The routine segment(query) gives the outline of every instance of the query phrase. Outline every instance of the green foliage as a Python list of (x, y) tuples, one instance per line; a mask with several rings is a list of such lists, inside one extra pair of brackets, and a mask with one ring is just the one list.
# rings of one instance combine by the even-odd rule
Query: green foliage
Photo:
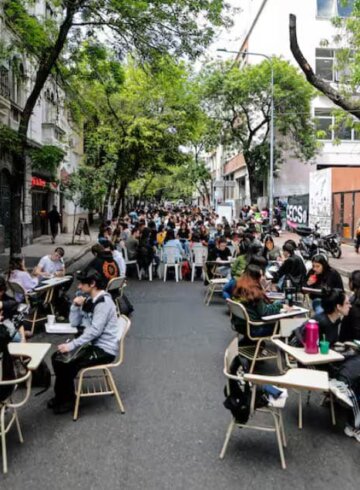
[[(252, 184), (258, 176), (266, 174), (268, 167), (266, 157), (269, 145), (269, 136), (271, 116), (271, 65), (266, 60), (256, 65), (247, 65), (241, 68), (231, 63), (219, 63), (207, 66), (202, 74), (201, 82), (204, 106), (209, 116), (221, 123), (221, 133), (219, 133), (219, 142), (226, 146), (236, 146), (238, 150), (244, 154), (249, 173), (250, 180)], [(272, 63), (274, 71), (274, 91), (275, 125), (277, 134), (282, 136), (277, 141), (277, 147), (276, 158), (279, 165), (285, 150), (290, 150), (299, 158), (308, 161), (315, 155), (317, 148), (315, 129), (311, 117), (311, 100), (315, 93), (312, 88), (293, 66), (281, 59), (273, 58)]]
[(42, 147), (38, 148), (31, 149), (29, 152), (31, 159), (33, 168), (39, 170), (47, 170), (52, 176), (56, 176), (56, 171), (59, 165), (63, 159), (65, 155), (63, 150), (56, 146), (52, 145), (43, 145)]
[(82, 165), (76, 171), (69, 175), (65, 181), (61, 183), (61, 189), (67, 199), (74, 203), (75, 207), (82, 207), (89, 210), (94, 210), (100, 207), (106, 192), (108, 175), (108, 167), (105, 166), (100, 170), (90, 166)]
[(17, 132), (7, 126), (0, 124), (0, 147), (5, 150), (11, 153), (15, 154), (19, 152), (20, 148), (20, 141)]

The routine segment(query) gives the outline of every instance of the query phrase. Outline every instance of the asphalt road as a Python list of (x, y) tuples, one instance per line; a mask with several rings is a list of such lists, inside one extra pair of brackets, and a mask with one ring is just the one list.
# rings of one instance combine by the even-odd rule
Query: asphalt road
[[(310, 406), (304, 406), (304, 429), (299, 431), (296, 424), (297, 412), (295, 393), (291, 395), (285, 411), (285, 427), (288, 439), (286, 454), (288, 470), (281, 470), (274, 434), (237, 429), (231, 439), (225, 459), (221, 462), (218, 457), (231, 415), (223, 406), (224, 378), (222, 374), (223, 352), (233, 336), (223, 303), (219, 301), (207, 308), (203, 303), (204, 286), (200, 283), (150, 282), (131, 280), (127, 292), (135, 307), (131, 330), (126, 342), (125, 364), (114, 373), (127, 411), (120, 415), (113, 398), (85, 400), (81, 405), (79, 421), (73, 422), (70, 414), (55, 417), (45, 406), (51, 392), (32, 398), (20, 414), (25, 443), (21, 446), (13, 429), (8, 435), (9, 475), (0, 475), (0, 489), (48, 490), (73, 489), (175, 490), (260, 488), (267, 489), (289, 488), (304, 489), (340, 488), (344, 490), (358, 488), (360, 445), (343, 434), (345, 414), (338, 412), (338, 427), (332, 428), (328, 410), (320, 406), (320, 396), (312, 396)], [(51, 342), (61, 341), (60, 336), (52, 336)], [(35, 341), (46, 337), (41, 334)]]

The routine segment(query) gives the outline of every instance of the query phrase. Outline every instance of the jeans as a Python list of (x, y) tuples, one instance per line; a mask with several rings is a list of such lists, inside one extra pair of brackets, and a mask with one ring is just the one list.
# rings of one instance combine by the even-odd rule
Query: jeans
[(110, 363), (114, 360), (115, 356), (107, 353), (100, 348), (92, 345), (89, 345), (80, 352), (79, 357), (67, 363), (62, 362), (58, 359), (59, 355), (57, 352), (52, 355), (52, 363), (55, 375), (56, 376), (54, 388), (56, 403), (60, 404), (73, 401), (75, 398), (74, 380), (78, 372), (83, 368), (97, 365)]
[(321, 305), (321, 298), (314, 298), (312, 302), (312, 307), (315, 313), (316, 314), (320, 314), (324, 312), (324, 311)]

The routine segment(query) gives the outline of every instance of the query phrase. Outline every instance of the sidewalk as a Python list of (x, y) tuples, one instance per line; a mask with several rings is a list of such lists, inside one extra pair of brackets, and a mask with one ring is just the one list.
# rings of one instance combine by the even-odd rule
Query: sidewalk
[[(72, 240), (72, 233), (64, 233), (57, 236), (55, 244), (51, 244), (51, 235), (44, 235), (34, 240), (33, 244), (23, 247), (22, 252), (25, 257), (26, 267), (30, 269), (37, 265), (40, 258), (47, 254), (49, 254), (58, 246), (64, 247), (65, 253), (64, 261), (67, 268), (85, 255), (96, 242), (98, 231), (97, 225), (90, 228), (91, 238), (82, 236), (80, 241), (76, 236), (74, 245), (71, 244)], [(9, 249), (6, 249), (5, 253), (0, 254), (0, 273), (3, 273), (7, 271), (9, 262)]]
[[(360, 269), (360, 253), (359, 255), (355, 253), (354, 245), (344, 244), (343, 242), (342, 247), (342, 257), (339, 259), (330, 258), (329, 262), (333, 268), (337, 270), (342, 276), (349, 277), (351, 273), (355, 270)], [(300, 237), (295, 233), (287, 232), (283, 232), (279, 238), (275, 238), (276, 245), (282, 246), (285, 241), (289, 239), (293, 239), (298, 244)]]

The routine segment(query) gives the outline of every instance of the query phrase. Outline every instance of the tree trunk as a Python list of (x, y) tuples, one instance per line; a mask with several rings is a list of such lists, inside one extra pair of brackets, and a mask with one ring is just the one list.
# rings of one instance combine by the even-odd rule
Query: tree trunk
[(13, 158), (14, 165), (13, 178), (13, 183), (11, 191), (11, 218), (10, 253), (21, 253), (21, 193), (23, 185), (25, 185), (24, 178), (26, 166), (27, 133), (30, 120), (35, 106), (52, 69), (56, 63), (64, 46), (76, 12), (79, 6), (76, 2), (70, 2), (67, 8), (65, 18), (59, 29), (58, 36), (53, 46), (40, 62), (35, 78), (35, 83), (22, 111), (19, 124), (18, 134), (21, 148), (18, 155)]
[(289, 19), (290, 41), (290, 48), (298, 64), (304, 73), (308, 82), (330, 99), (332, 102), (353, 115), (355, 118), (360, 119), (360, 104), (357, 98), (351, 100), (334, 89), (333, 89), (331, 85), (315, 74), (311, 66), (303, 54), (298, 44), (296, 25), (296, 16), (291, 13)]
[(104, 223), (107, 219), (109, 203), (110, 198), (112, 190), (113, 185), (112, 181), (108, 183), (108, 186), (104, 200), (104, 206), (103, 208), (102, 219)]

